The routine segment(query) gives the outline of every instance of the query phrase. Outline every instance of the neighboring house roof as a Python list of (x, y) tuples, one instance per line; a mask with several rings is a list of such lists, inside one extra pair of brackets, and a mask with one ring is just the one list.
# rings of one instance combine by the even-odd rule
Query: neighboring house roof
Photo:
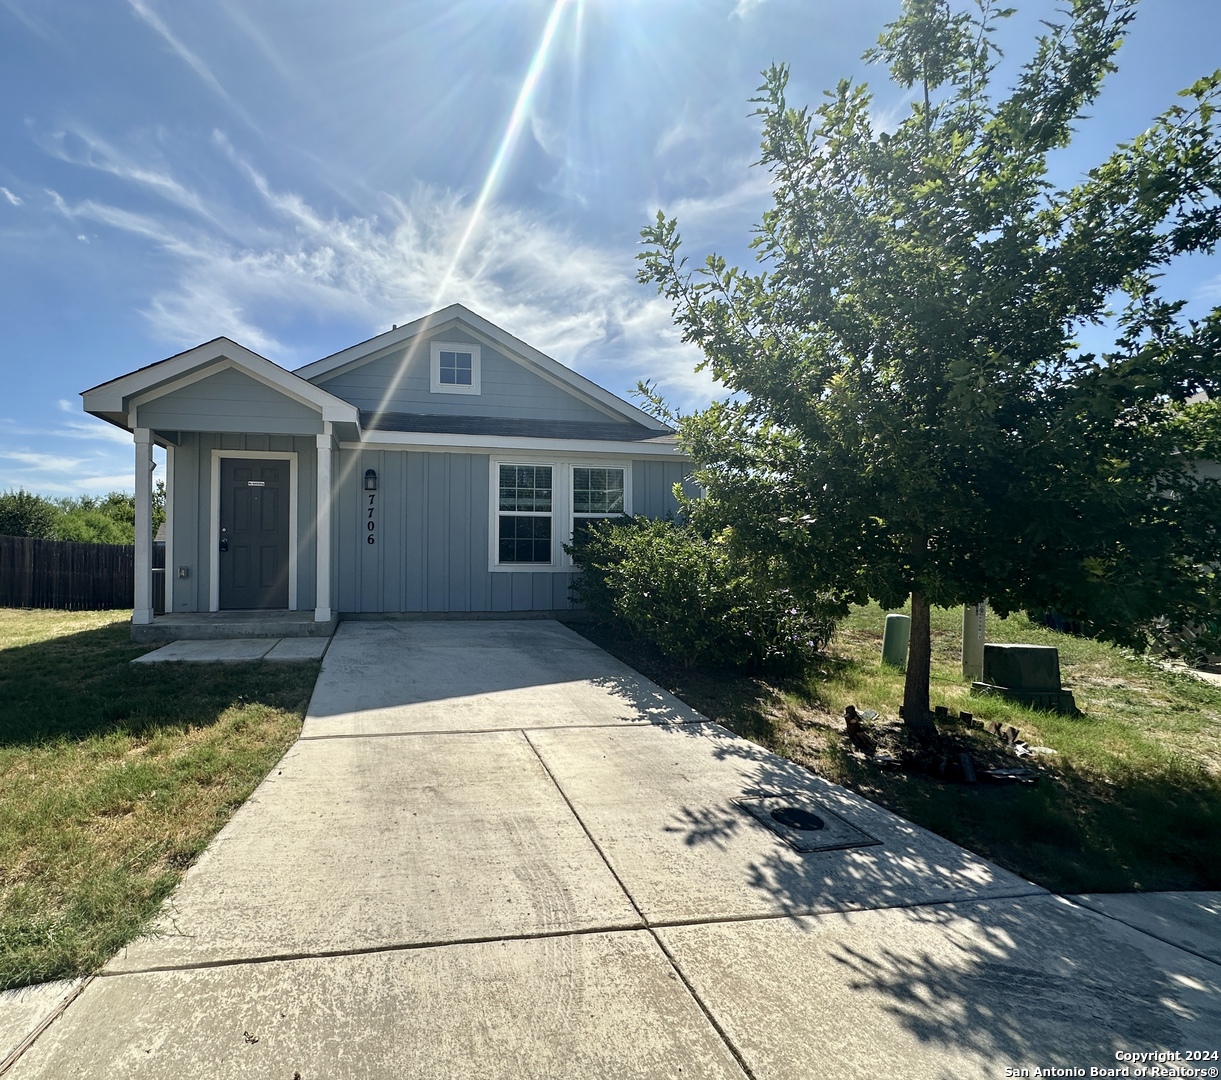
[(297, 369), (296, 374), (313, 382), (331, 378), (376, 359), (416, 339), (423, 341), (458, 324), (512, 360), (614, 418), (620, 417), (658, 432), (669, 432), (665, 424), (519, 339), (460, 304), (452, 305)]

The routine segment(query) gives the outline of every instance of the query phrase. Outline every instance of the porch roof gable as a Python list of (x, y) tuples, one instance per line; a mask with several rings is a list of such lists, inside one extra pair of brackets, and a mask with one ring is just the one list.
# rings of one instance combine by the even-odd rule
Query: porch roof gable
[(81, 394), (85, 411), (129, 431), (135, 428), (134, 406), (167, 394), (229, 368), (233, 368), (299, 403), (317, 411), (324, 422), (346, 426), (345, 436), (359, 435), (359, 410), (354, 406), (226, 337), (219, 337), (191, 349), (92, 387)]

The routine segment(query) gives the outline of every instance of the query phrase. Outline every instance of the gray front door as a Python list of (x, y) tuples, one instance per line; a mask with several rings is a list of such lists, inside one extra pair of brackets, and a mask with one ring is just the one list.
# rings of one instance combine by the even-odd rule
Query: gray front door
[(241, 609), (286, 609), (288, 605), (289, 541), (289, 462), (285, 460), (221, 458), (219, 588), (219, 605), (222, 610)]

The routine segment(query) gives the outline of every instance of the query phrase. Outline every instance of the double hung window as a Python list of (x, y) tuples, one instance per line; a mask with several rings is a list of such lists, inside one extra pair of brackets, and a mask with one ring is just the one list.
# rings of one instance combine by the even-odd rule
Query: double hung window
[(572, 470), (572, 494), (573, 534), (575, 538), (590, 521), (623, 515), (625, 511), (625, 470), (621, 468), (575, 466)]
[(554, 514), (553, 465), (500, 464), (497, 524), (498, 561), (502, 564), (551, 564), (553, 560), (553, 520)]

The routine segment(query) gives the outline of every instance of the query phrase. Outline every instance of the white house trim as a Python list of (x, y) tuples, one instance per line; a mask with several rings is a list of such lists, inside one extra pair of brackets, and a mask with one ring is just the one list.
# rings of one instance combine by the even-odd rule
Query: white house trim
[(356, 406), (340, 399), (289, 371), (228, 339), (221, 337), (175, 356), (84, 391), (82, 395), (86, 411), (114, 421), (121, 417), (133, 428), (135, 407), (229, 366), (233, 367), (303, 404), (321, 411), (324, 420), (359, 425), (359, 411)]
[(174, 584), (176, 576), (176, 570), (174, 562), (174, 473), (175, 460), (174, 455), (175, 448), (172, 443), (166, 446), (165, 507), (165, 566), (163, 574), (164, 578), (164, 608), (166, 613), (172, 613), (174, 609)]
[(340, 444), (342, 449), (416, 450), (420, 451), (465, 453), (478, 452), (505, 452), (550, 454), (567, 453), (598, 456), (612, 455), (636, 458), (657, 457), (684, 460), (687, 456), (673, 443), (593, 441), (438, 433), (378, 431), (375, 438), (362, 441), (345, 441)]
[(326, 407), (324, 403), (306, 396), (293, 387), (284, 385), (267, 377), (264, 373), (242, 365), (224, 357), (217, 362), (139, 395), (129, 401), (129, 409), (137, 409), (142, 405), (156, 401), (176, 391), (206, 380), (226, 370), (234, 370), (298, 403), (319, 413), (325, 413)]
[(288, 610), (298, 611), (298, 454), (294, 451), (260, 451), (212, 449), (211, 453), (210, 506), (209, 603), (209, 612), (219, 611), (219, 549), (220, 535), (219, 514), (220, 492), (220, 462), (222, 458), (265, 459), (289, 460), (290, 466), (289, 519), (289, 567)]
[(315, 622), (328, 622), (332, 617), (331, 549), (333, 504), (332, 457), (334, 446), (334, 437), (329, 429), (316, 437), (317, 465), (317, 485), (315, 526), (316, 562), (316, 579)]
[(147, 624), (153, 621), (153, 608), (151, 579), (152, 529), (151, 498), (153, 465), (151, 432), (146, 428), (135, 428), (133, 433), (135, 450), (134, 464), (135, 506), (134, 566), (135, 570), (133, 624)]

